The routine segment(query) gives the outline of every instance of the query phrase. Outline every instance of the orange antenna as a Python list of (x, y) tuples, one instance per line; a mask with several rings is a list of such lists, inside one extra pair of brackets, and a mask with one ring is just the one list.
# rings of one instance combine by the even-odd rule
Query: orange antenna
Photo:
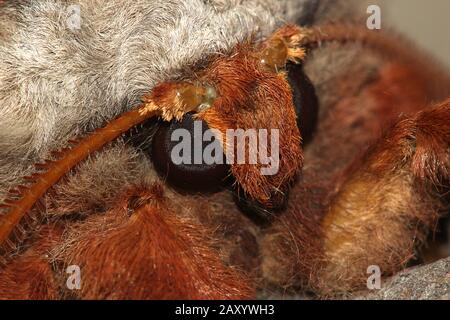
[(434, 83), (430, 83), (430, 92), (438, 96), (446, 97), (448, 93), (448, 89), (450, 85), (450, 79), (445, 70), (434, 67), (428, 63), (429, 59), (426, 54), (419, 54), (417, 49), (411, 50), (412, 45), (399, 36), (392, 36), (383, 31), (375, 30), (370, 30), (361, 26), (353, 24), (328, 24), (320, 26), (302, 29), (302, 38), (298, 40), (298, 45), (307, 50), (314, 49), (320, 47), (324, 44), (332, 42), (345, 43), (360, 43), (365, 47), (376, 52), (381, 56), (396, 60), (413, 67), (416, 72), (426, 79), (434, 79)]
[(15, 240), (20, 241), (26, 231), (21, 224), (24, 218), (35, 205), (38, 200), (56, 183), (79, 163), (84, 160), (91, 154), (97, 151), (135, 126), (153, 117), (159, 116), (168, 121), (181, 118), (187, 112), (195, 111), (201, 106), (212, 103), (211, 90), (185, 83), (166, 83), (156, 87), (150, 96), (144, 98), (144, 103), (139, 107), (123, 114), (102, 128), (98, 129), (86, 137), (80, 140), (71, 140), (72, 147), (65, 148), (55, 153), (58, 159), (54, 161), (47, 161), (35, 166), (40, 169), (44, 169), (43, 173), (37, 173), (25, 178), (32, 184), (28, 186), (21, 185), (14, 189), (10, 190), (10, 195), (16, 198), (7, 198), (1, 206), (9, 209), (0, 219), (0, 245), (4, 254), (14, 249), (14, 241), (10, 238), (14, 232)]

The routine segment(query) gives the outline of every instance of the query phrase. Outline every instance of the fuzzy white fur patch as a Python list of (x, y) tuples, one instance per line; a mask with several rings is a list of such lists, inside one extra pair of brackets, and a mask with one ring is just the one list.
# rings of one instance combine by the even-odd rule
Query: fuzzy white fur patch
[(84, 0), (16, 0), (2, 2), (0, 8), (0, 190), (16, 183), (17, 178), (31, 171), (30, 164), (48, 155), (49, 151), (63, 147), (69, 138), (101, 126), (121, 113), (138, 105), (142, 96), (159, 82), (195, 76), (196, 67), (212, 55), (225, 54), (239, 42), (252, 38), (263, 38), (285, 23), (295, 21), (312, 0)]

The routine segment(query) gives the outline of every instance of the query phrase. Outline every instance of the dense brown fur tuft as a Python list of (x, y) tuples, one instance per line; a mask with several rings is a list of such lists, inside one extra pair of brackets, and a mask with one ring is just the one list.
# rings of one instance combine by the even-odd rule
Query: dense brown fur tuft
[[(280, 156), (279, 171), (273, 175), (262, 175), (260, 169), (264, 167), (259, 161), (257, 165), (249, 164), (248, 160), (243, 164), (234, 164), (231, 168), (232, 173), (238, 183), (248, 195), (269, 208), (283, 199), (295, 177), (300, 171), (302, 163), (301, 140), (292, 99), (292, 94), (284, 73), (275, 73), (264, 68), (257, 54), (245, 47), (241, 47), (230, 57), (220, 58), (208, 69), (205, 79), (217, 85), (219, 97), (211, 108), (200, 115), (208, 124), (211, 128), (218, 129), (225, 138), (227, 129), (265, 129), (269, 130), (268, 139), (268, 155), (271, 154), (270, 144), (271, 138), (270, 129), (279, 130), (279, 152)], [(224, 142), (230, 146), (233, 142)]]
[[(448, 148), (450, 141), (450, 100), (416, 114), (414, 112), (422, 109), (429, 96), (426, 86), (416, 72), (400, 64), (390, 64), (380, 70), (379, 76), (373, 84), (365, 86), (359, 98), (351, 101), (357, 105), (358, 99), (372, 100), (376, 109), (381, 113), (369, 127), (380, 127), (395, 123), (380, 140), (361, 157), (355, 152), (353, 163), (337, 172), (331, 182), (317, 181), (318, 189), (311, 183), (309, 170), (304, 172), (307, 185), (295, 187), (294, 192), (309, 197), (305, 203), (295, 203), (289, 212), (274, 228), (274, 232), (265, 240), (266, 260), (263, 266), (268, 280), (292, 288), (298, 286), (311, 288), (324, 297), (332, 297), (338, 294), (348, 294), (354, 290), (366, 288), (368, 266), (378, 265), (384, 275), (390, 275), (402, 269), (413, 259), (430, 231), (434, 230), (438, 219), (445, 209), (443, 194), (448, 190), (450, 166)], [(378, 130), (366, 130), (366, 135), (376, 137)], [(397, 115), (402, 111), (410, 115), (399, 121)], [(332, 116), (333, 121), (343, 124), (337, 113)], [(342, 108), (348, 108), (346, 101), (341, 101)], [(333, 159), (333, 152), (340, 152), (329, 148), (330, 155)], [(325, 162), (318, 169), (323, 171)], [(330, 167), (340, 164), (331, 162)], [(316, 143), (322, 143), (319, 136)]]
[(372, 265), (378, 265), (384, 274), (393, 274), (414, 257), (415, 250), (426, 238), (428, 231), (434, 229), (440, 214), (443, 210), (441, 190), (437, 187), (449, 182), (450, 156), (447, 149), (450, 142), (450, 100), (443, 104), (397, 123), (387, 136), (381, 139), (374, 149), (370, 151), (360, 169), (350, 176), (333, 203), (322, 224), (325, 239), (324, 250), (326, 265), (324, 270), (319, 271), (320, 287), (322, 292), (329, 294), (333, 292), (348, 292), (351, 288), (364, 287), (367, 276), (367, 268)]
[[(426, 59), (408, 46), (383, 35), (343, 25), (327, 25), (310, 30), (302, 41), (310, 49), (329, 43), (330, 47), (337, 43), (360, 42), (368, 52), (374, 52), (380, 57), (378, 71), (356, 70), (356, 79), (349, 80), (347, 74), (333, 80), (331, 89), (342, 95), (343, 91), (356, 90), (347, 98), (336, 101), (331, 114), (322, 114), (322, 129), (306, 153), (304, 180), (292, 190), (297, 196), (292, 207), (265, 238), (263, 271), (267, 280), (292, 290), (298, 287), (307, 287), (324, 297), (332, 297), (338, 294), (348, 294), (354, 290), (366, 288), (367, 270), (370, 265), (378, 265), (384, 275), (390, 275), (402, 269), (413, 258), (430, 231), (434, 230), (438, 219), (445, 209), (442, 196), (448, 189), (449, 155), (448, 150), (449, 142), (450, 107), (448, 102), (414, 115), (433, 101), (446, 97), (450, 93), (448, 76), (436, 67), (425, 65)], [(396, 123), (362, 158), (355, 148), (347, 150), (346, 141), (338, 141), (339, 137), (349, 139), (363, 150), (370, 141), (376, 140), (381, 128), (385, 129)], [(337, 161), (322, 160), (317, 168), (307, 166), (324, 156)], [(360, 102), (364, 103), (366, 110), (354, 111)], [(399, 122), (398, 115), (402, 113), (407, 118)], [(360, 78), (365, 72), (367, 79)], [(358, 133), (358, 127), (365, 128)], [(358, 137), (349, 136), (353, 132)], [(343, 157), (346, 162), (339, 161)]]
[(16, 259), (1, 270), (0, 283), (0, 299), (29, 300), (27, 299), (36, 300), (44, 299), (49, 300), (60, 298), (58, 282), (56, 278), (49, 259), (49, 252), (54, 245), (59, 241), (62, 233), (61, 229), (57, 227), (45, 227), (40, 232), (33, 246)]
[(241, 299), (253, 297), (252, 290), (244, 276), (232, 268), (224, 266), (217, 253), (211, 247), (211, 241), (203, 227), (185, 218), (178, 217), (172, 210), (163, 196), (162, 187), (157, 184), (148, 189), (137, 188), (127, 191), (114, 208), (104, 214), (91, 217), (70, 227), (63, 240), (56, 248), (56, 260), (68, 265), (74, 264), (79, 265), (82, 271), (83, 283), (82, 290), (76, 294), (81, 298), (90, 299)]

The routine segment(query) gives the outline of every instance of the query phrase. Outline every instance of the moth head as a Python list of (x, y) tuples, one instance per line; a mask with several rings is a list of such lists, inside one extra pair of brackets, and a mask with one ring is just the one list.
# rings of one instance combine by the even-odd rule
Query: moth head
[[(168, 123), (163, 123), (154, 135), (152, 145), (152, 159), (158, 172), (171, 184), (187, 191), (211, 191), (230, 183), (239, 205), (245, 210), (256, 211), (259, 215), (284, 208), (290, 187), (300, 173), (303, 161), (302, 142), (302, 125), (305, 130), (305, 136), (309, 137), (316, 117), (317, 103), (313, 87), (304, 74), (301, 65), (305, 53), (299, 45), (302, 38), (302, 30), (295, 26), (286, 26), (276, 32), (261, 45), (241, 44), (229, 55), (218, 57), (190, 84), (164, 84), (154, 89), (151, 101), (157, 101), (164, 91), (171, 90), (172, 106), (166, 107), (170, 111), (187, 109), (196, 111), (178, 116)], [(155, 105), (171, 105), (160, 102)]]

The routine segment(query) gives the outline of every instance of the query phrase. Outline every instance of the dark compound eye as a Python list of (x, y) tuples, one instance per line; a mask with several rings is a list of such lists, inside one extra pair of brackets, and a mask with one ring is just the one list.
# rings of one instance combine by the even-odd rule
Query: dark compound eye
[(272, 200), (277, 205), (270, 208), (266, 207), (260, 203), (245, 196), (245, 193), (240, 186), (238, 189), (234, 193), (234, 200), (239, 209), (250, 219), (255, 223), (261, 226), (267, 226), (271, 224), (276, 216), (278, 212), (286, 209), (288, 200), (288, 193), (282, 194), (280, 193), (273, 196)]
[(319, 105), (314, 86), (304, 72), (302, 65), (292, 63), (288, 63), (286, 67), (288, 75), (288, 81), (291, 87), (293, 94), (293, 99), (298, 119), (298, 125), (303, 139), (303, 143), (305, 144), (311, 141), (317, 124)]
[[(208, 150), (215, 149), (219, 154), (216, 156), (222, 158), (222, 164), (215, 162), (212, 164), (207, 164), (203, 156), (203, 152), (207, 146), (211, 147), (214, 142), (218, 144), (214, 137), (209, 141), (204, 141), (203, 136), (205, 132), (209, 129), (207, 123), (201, 120), (194, 120), (192, 114), (186, 114), (181, 121), (173, 121), (169, 123), (161, 123), (152, 140), (152, 160), (157, 171), (162, 177), (166, 178), (167, 182), (173, 186), (187, 192), (212, 192), (220, 190), (229, 174), (229, 166), (225, 164), (225, 157), (221, 149), (213, 148)], [(207, 154), (216, 157), (215, 151), (212, 151)]]

